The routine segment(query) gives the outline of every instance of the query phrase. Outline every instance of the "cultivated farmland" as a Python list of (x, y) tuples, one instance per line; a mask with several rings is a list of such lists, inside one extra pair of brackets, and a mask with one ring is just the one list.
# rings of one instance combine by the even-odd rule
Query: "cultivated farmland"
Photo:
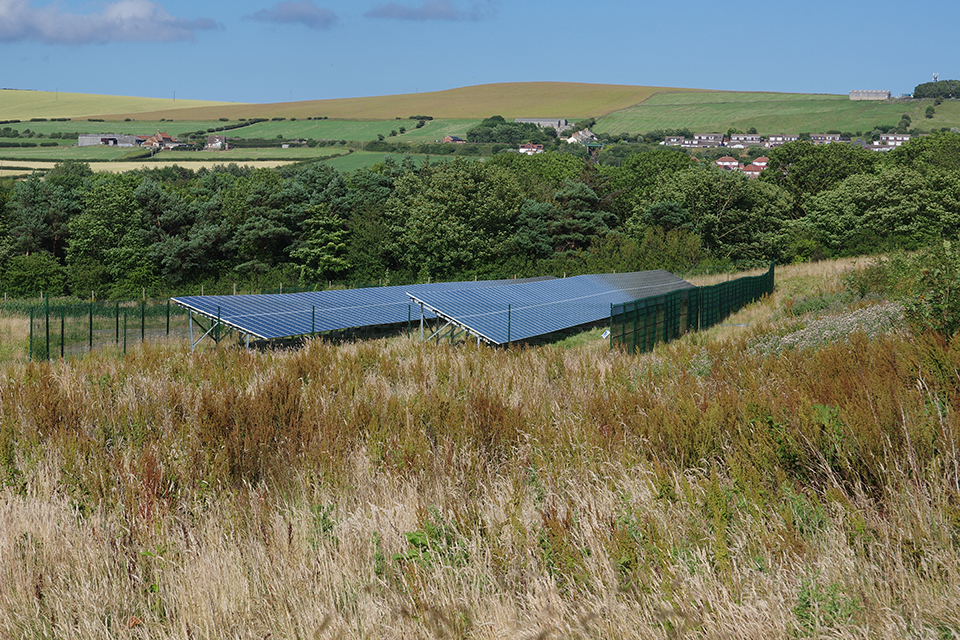
[(960, 102), (948, 101), (938, 106), (934, 118), (925, 120), (924, 111), (933, 101), (850, 101), (847, 96), (803, 94), (715, 92), (677, 93), (665, 92), (656, 95), (644, 102), (604, 116), (596, 128), (600, 133), (643, 132), (654, 130), (685, 127), (701, 132), (725, 132), (731, 127), (743, 130), (753, 127), (765, 135), (776, 133), (823, 132), (829, 130), (868, 131), (878, 124), (895, 125), (904, 113), (910, 115), (914, 126), (932, 129), (957, 126), (960, 122)]

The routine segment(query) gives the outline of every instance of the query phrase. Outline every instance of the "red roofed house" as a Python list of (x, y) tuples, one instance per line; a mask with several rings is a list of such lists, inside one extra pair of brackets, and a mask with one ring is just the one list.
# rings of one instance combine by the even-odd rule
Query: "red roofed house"
[(749, 178), (757, 178), (764, 169), (765, 168), (754, 163), (746, 166), (742, 170), (745, 175)]
[(156, 132), (158, 133), (152, 136), (147, 136), (143, 138), (143, 146), (158, 149), (171, 149), (182, 144), (171, 136), (164, 132)]
[(542, 153), (544, 149), (543, 145), (530, 143), (527, 143), (519, 146), (519, 152), (523, 154), (532, 155)]
[(753, 164), (760, 167), (766, 167), (770, 159), (765, 156), (761, 156), (753, 160)]

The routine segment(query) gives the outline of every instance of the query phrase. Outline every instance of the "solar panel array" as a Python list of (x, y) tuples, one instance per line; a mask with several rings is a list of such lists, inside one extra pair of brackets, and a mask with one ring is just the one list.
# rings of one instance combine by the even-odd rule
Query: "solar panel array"
[(430, 312), (495, 345), (536, 337), (610, 317), (611, 304), (619, 304), (683, 289), (691, 289), (695, 286), (666, 271), (657, 270), (620, 274), (588, 275), (538, 282), (512, 284), (488, 289), (452, 289), (421, 292), (409, 291), (411, 298)]
[(550, 280), (555, 278), (546, 277), (528, 280), (501, 280), (443, 283), (282, 294), (200, 296), (174, 297), (173, 302), (199, 315), (219, 322), (244, 334), (262, 339), (276, 339), (327, 331), (379, 325), (404, 323), (412, 316), (419, 322), (420, 312), (419, 307), (414, 307), (409, 294), (421, 295), (448, 290), (468, 290), (486, 288), (499, 288), (513, 283)]

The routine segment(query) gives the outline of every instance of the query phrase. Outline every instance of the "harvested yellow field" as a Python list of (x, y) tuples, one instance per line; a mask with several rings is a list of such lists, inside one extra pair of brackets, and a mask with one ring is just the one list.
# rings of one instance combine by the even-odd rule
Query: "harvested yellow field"
[[(191, 161), (156, 161), (102, 162), (90, 163), (91, 170), (98, 173), (121, 173), (143, 169), (157, 169), (175, 165), (191, 169), (195, 171), (203, 168), (210, 169), (216, 166), (225, 164), (223, 160), (217, 161)], [(0, 164), (0, 177), (19, 176), (25, 175), (31, 170), (47, 170), (52, 169), (57, 161), (30, 161), (26, 162), (18, 161), (7, 161)], [(238, 161), (237, 164), (259, 168), (274, 168), (295, 162), (297, 160), (258, 160), (256, 161)]]
[[(209, 105), (186, 108), (180, 105), (149, 113), (137, 112), (142, 119), (204, 120), (277, 117), (294, 118), (320, 117), (375, 120), (401, 118), (405, 119), (413, 115), (425, 115), (446, 119), (481, 119), (495, 114), (510, 119), (519, 117), (570, 118), (597, 117), (638, 104), (659, 92), (697, 91), (692, 89), (552, 82), (529, 82), (480, 85), (435, 92), (372, 97), (322, 100), (268, 104)], [(120, 120), (131, 115), (120, 111), (111, 111), (99, 116), (107, 120)]]
[(128, 114), (126, 117), (147, 112), (169, 109), (175, 110), (236, 104), (193, 100), (162, 99), (56, 92), (4, 89), (0, 91), (0, 120), (17, 120), (28, 121), (33, 118), (97, 118), (101, 114), (111, 112)]

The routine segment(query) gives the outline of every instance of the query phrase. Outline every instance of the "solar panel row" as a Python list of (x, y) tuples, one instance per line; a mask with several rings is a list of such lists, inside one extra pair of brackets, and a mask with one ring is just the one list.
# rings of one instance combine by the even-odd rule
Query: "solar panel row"
[(520, 283), (489, 289), (429, 291), (420, 293), (410, 292), (411, 298), (425, 309), (492, 344), (501, 344), (536, 337), (610, 317), (610, 306), (682, 289), (693, 289), (693, 285), (663, 270), (619, 274), (589, 275), (532, 283)]
[[(443, 283), (282, 294), (202, 296), (174, 297), (172, 301), (198, 315), (217, 321), (241, 333), (260, 339), (277, 339), (328, 331), (368, 326), (404, 323), (412, 316), (419, 320), (420, 310), (414, 306), (408, 294), (453, 289), (469, 289), (495, 287), (531, 280), (493, 280), (486, 281)], [(554, 278), (537, 278), (538, 282)]]
[(620, 274), (587, 275), (560, 279), (549, 277), (524, 280), (503, 280), (444, 283), (288, 294), (205, 296), (175, 297), (172, 301), (196, 314), (219, 322), (249, 336), (268, 340), (350, 328), (403, 323), (412, 320), (438, 317), (492, 344), (501, 344), (534, 337), (608, 318), (611, 306), (680, 289), (693, 288), (691, 284), (663, 270)]

